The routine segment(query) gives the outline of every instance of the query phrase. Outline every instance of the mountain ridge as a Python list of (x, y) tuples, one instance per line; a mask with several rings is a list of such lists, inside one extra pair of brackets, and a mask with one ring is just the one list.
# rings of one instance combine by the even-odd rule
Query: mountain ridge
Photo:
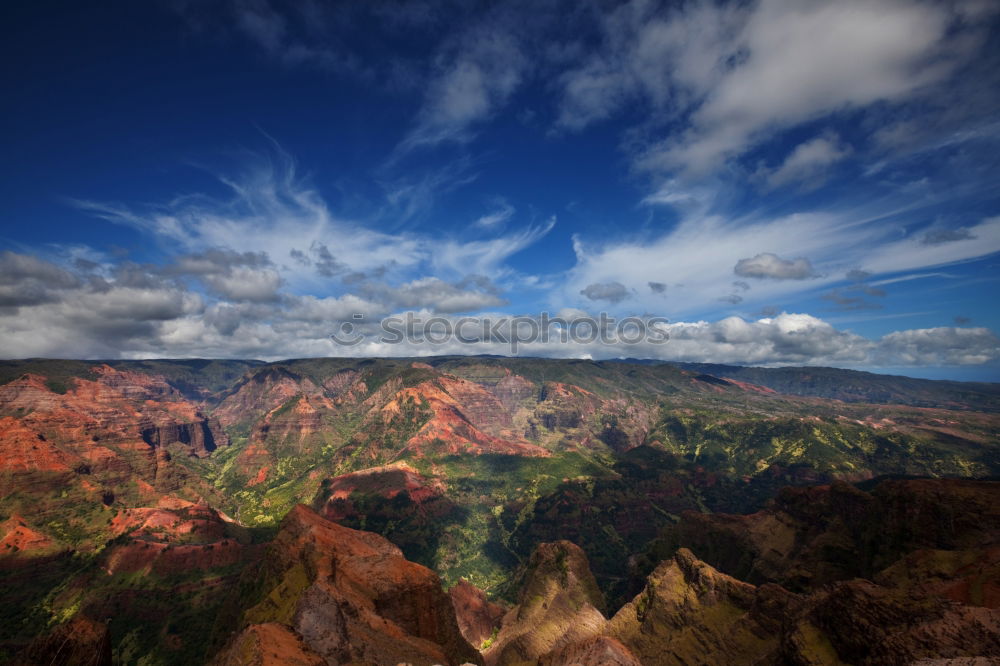
[[(585, 626), (597, 627), (634, 599), (655, 567), (684, 546), (724, 574), (748, 577), (747, 585), (785, 584), (793, 594), (813, 594), (797, 582), (758, 579), (735, 564), (763, 549), (712, 526), (730, 514), (753, 516), (779, 505), (786, 486), (825, 487), (893, 476), (992, 478), (1000, 475), (1000, 417), (988, 410), (958, 409), (947, 385), (938, 407), (853, 402), (783, 393), (754, 382), (669, 365), (580, 360), (439, 357), (428, 359), (306, 359), (277, 363), (226, 361), (4, 362), (0, 376), (0, 481), (7, 490), (0, 498), (0, 580), (10, 592), (0, 654), (21, 650), (86, 609), (113, 620), (107, 628), (115, 660), (130, 664), (145, 656), (161, 664), (201, 658), (230, 644), (253, 582), (242, 573), (257, 567), (292, 512), (304, 504), (321, 519), (385, 538), (408, 559), (433, 571), (445, 588), (465, 581), (486, 596), (465, 588), (462, 605), (480, 614), (461, 623), (484, 651), (534, 654), (538, 660), (601, 654), (628, 663), (626, 633), (542, 639), (523, 628), (489, 630), (499, 610), (519, 604), (524, 573), (541, 544), (565, 541), (573, 562), (583, 559), (601, 597)], [(934, 596), (953, 594), (950, 587), (914, 578), (921, 571), (969, 585), (977, 580), (969, 568), (994, 556), (990, 546), (945, 557), (915, 551), (880, 580), (882, 585)], [(316, 651), (288, 621), (263, 616), (231, 648), (253, 651), (273, 639), (308, 661)], [(795, 560), (815, 577), (835, 569), (837, 558), (808, 555)], [(826, 529), (820, 515), (798, 519), (827, 539), (844, 537)], [(572, 615), (540, 615), (538, 622), (558, 628)], [(81, 623), (93, 640), (103, 641), (101, 629)], [(865, 541), (847, 542), (846, 553), (863, 552)], [(701, 530), (686, 527), (698, 516), (708, 516)], [(700, 534), (713, 542), (707, 546), (683, 535)], [(712, 559), (723, 546), (731, 558)], [(925, 401), (930, 384), (917, 384)], [(198, 622), (208, 612), (218, 621)]]

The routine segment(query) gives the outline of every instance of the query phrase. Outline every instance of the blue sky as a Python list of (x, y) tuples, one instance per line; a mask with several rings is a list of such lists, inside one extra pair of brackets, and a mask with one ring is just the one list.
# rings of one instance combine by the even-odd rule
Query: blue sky
[[(0, 355), (7, 357), (286, 357), (504, 352), (497, 344), (385, 345), (375, 335), (380, 318), (410, 312), (426, 317), (610, 314), (667, 317), (671, 341), (664, 345), (525, 345), (523, 354), (657, 358), (772, 365), (825, 364), (926, 376), (996, 380), (1000, 350), (998, 309), (1000, 82), (997, 5), (979, 1), (710, 2), (336, 3), (232, 0), (215, 2), (98, 3), (94, 8), (42, 2), (3, 7), (4, 85), (0, 241)], [(366, 340), (350, 349), (331, 343), (329, 332), (358, 313)]]

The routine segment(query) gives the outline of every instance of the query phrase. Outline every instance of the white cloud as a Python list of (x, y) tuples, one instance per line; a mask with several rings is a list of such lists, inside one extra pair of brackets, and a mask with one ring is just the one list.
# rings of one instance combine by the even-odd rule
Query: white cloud
[(909, 366), (964, 365), (973, 365), (993, 362), (1000, 358), (1000, 339), (987, 328), (972, 328), (938, 327), (937, 328), (910, 330), (890, 333), (882, 338), (876, 353), (877, 360), (886, 365)]
[(920, 269), (946, 265), (975, 259), (1000, 251), (1000, 216), (986, 219), (977, 224), (969, 226), (964, 233), (949, 242), (935, 243), (927, 243), (925, 234), (914, 234), (899, 240), (878, 245), (865, 253), (859, 253), (862, 267), (872, 272), (885, 273)]
[[(642, 169), (704, 175), (784, 129), (834, 113), (912, 100), (943, 80), (960, 64), (968, 61), (979, 43), (968, 34), (983, 25), (964, 2), (951, 5), (910, 0), (844, 0), (840, 2), (803, 2), (799, 0), (760, 0), (750, 3), (698, 2), (664, 5), (646, 0), (634, 0), (603, 16), (603, 45), (583, 63), (561, 75), (558, 126), (575, 131), (627, 108), (646, 111), (648, 131), (655, 136), (657, 127), (669, 128), (669, 134), (637, 154), (637, 165)], [(846, 156), (844, 147), (816, 140), (789, 157), (788, 171), (779, 167), (773, 176), (776, 185), (792, 182), (796, 165), (818, 169)], [(952, 30), (961, 24), (967, 32)]]
[(831, 166), (842, 160), (851, 154), (851, 148), (843, 143), (834, 135), (823, 135), (797, 145), (777, 168), (763, 172), (772, 187), (778, 187), (795, 182), (804, 182), (812, 184), (818, 184), (825, 180), (825, 175)]
[(737, 41), (740, 59), (713, 84), (692, 116), (691, 129), (680, 141), (670, 140), (653, 149), (645, 159), (649, 166), (682, 167), (705, 172), (727, 157), (739, 155), (773, 129), (794, 125), (821, 115), (848, 108), (861, 108), (876, 102), (901, 100), (944, 78), (961, 55), (964, 42), (947, 40), (952, 18), (946, 7), (917, 2), (887, 1), (797, 2), (790, 0), (762, 0), (748, 16)]
[(490, 229), (495, 228), (505, 223), (512, 217), (515, 212), (514, 207), (503, 201), (500, 206), (492, 212), (477, 219), (473, 224), (474, 226), (486, 229)]
[(723, 70), (722, 55), (736, 36), (745, 12), (742, 8), (704, 2), (688, 4), (683, 10), (659, 13), (657, 3), (635, 0), (603, 16), (604, 47), (579, 66), (564, 73), (560, 80), (562, 93), (557, 124), (566, 129), (577, 130), (610, 116), (631, 100), (640, 99), (648, 103), (655, 114), (672, 114), (704, 95)]
[[(627, 305), (652, 312), (667, 312), (672, 317), (708, 316), (717, 311), (719, 299), (732, 294), (734, 267), (742, 264), (745, 277), (761, 278), (742, 297), (746, 310), (800, 298), (815, 290), (836, 285), (850, 269), (891, 280), (895, 272), (918, 271), (979, 259), (1000, 251), (1000, 218), (990, 218), (967, 227), (970, 238), (929, 245), (924, 242), (925, 231), (921, 228), (901, 238), (900, 228), (884, 222), (888, 213), (850, 208), (842, 212), (801, 213), (775, 218), (756, 216), (728, 219), (718, 216), (695, 214), (684, 218), (667, 233), (593, 242), (576, 237), (577, 264), (551, 295), (552, 306), (585, 303), (579, 292), (591, 284), (619, 282), (633, 294)], [(670, 285), (666, 299), (648, 288), (649, 281)]]
[(772, 253), (759, 253), (751, 258), (744, 258), (739, 260), (733, 269), (735, 274), (743, 277), (756, 278), (767, 278), (779, 280), (801, 280), (811, 278), (816, 276), (812, 266), (808, 259), (800, 257), (792, 260), (784, 259)]
[(494, 239), (461, 242), (449, 239), (437, 242), (433, 245), (432, 260), (434, 267), (439, 270), (461, 275), (470, 273), (495, 276), (506, 275), (509, 271), (503, 265), (510, 257), (535, 243), (551, 231), (557, 222), (554, 216), (541, 225), (533, 226)]
[(593, 283), (582, 289), (580, 293), (587, 298), (593, 301), (605, 301), (614, 304), (616, 304), (628, 298), (629, 292), (625, 286), (618, 282), (609, 282), (607, 283)]
[(871, 285), (875, 287), (918, 279), (937, 277), (946, 278), (955, 278), (956, 276), (952, 274), (941, 272), (931, 272), (927, 273), (921, 273), (904, 275), (880, 280), (871, 283)]
[[(60, 278), (52, 283), (52, 299), (0, 309), (0, 357), (48, 356), (83, 358), (204, 357), (280, 359), (291, 357), (339, 355), (411, 356), (453, 353), (510, 353), (509, 342), (486, 335), (474, 346), (453, 339), (441, 347), (412, 340), (393, 345), (379, 340), (381, 317), (407, 310), (424, 319), (456, 312), (477, 312), (494, 322), (512, 319), (508, 314), (484, 314), (481, 310), (505, 303), (489, 279), (472, 275), (454, 284), (428, 277), (393, 286), (365, 283), (362, 295), (348, 294), (339, 297), (283, 294), (280, 300), (268, 301), (237, 293), (209, 302), (154, 267), (133, 266), (108, 279), (64, 279), (60, 268), (45, 261), (10, 254), (2, 264), (14, 268), (0, 277), (15, 287), (41, 274)], [(982, 364), (1000, 360), (1000, 340), (985, 328), (943, 328), (899, 331), (871, 341), (808, 314), (785, 313), (755, 320), (730, 317), (717, 321), (677, 322), (659, 325), (670, 337), (665, 345), (646, 340), (637, 343), (560, 340), (557, 334), (547, 341), (528, 341), (520, 346), (520, 354), (562, 357), (634, 357), (749, 364), (896, 365)], [(328, 337), (342, 321), (354, 322), (369, 338), (355, 347), (336, 347)], [(614, 301), (627, 291), (624, 284), (596, 284), (591, 297)], [(190, 258), (182, 263), (193, 271), (213, 268)], [(565, 308), (557, 315), (570, 319), (587, 313)]]
[(436, 58), (434, 75), (427, 86), (427, 91), (414, 127), (400, 145), (402, 151), (447, 141), (464, 142), (471, 138), (474, 126), (486, 120), (500, 107), (504, 105), (521, 82), (527, 61), (513, 32), (505, 26), (491, 22), (488, 18), (460, 35), (454, 43), (446, 44)]
[[(115, 222), (130, 225), (181, 249), (183, 253), (167, 271), (177, 275), (194, 275), (224, 297), (266, 301), (276, 298), (280, 286), (295, 292), (327, 294), (338, 287), (330, 281), (345, 277), (378, 275), (383, 281), (400, 282), (426, 277), (430, 272), (436, 278), (459, 280), (470, 274), (489, 275), (495, 279), (512, 274), (506, 263), (510, 257), (541, 239), (555, 224), (554, 216), (542, 224), (493, 234), (489, 237), (463, 242), (450, 233), (445, 238), (411, 232), (385, 233), (336, 216), (318, 192), (296, 176), (294, 165), (288, 156), (280, 153), (277, 161), (260, 161), (241, 178), (219, 177), (232, 193), (226, 200), (193, 195), (182, 197), (163, 205), (137, 207), (91, 202), (76, 202), (80, 208)], [(286, 262), (273, 267), (271, 260)]]
[[(733, 268), (741, 259), (766, 253), (784, 257), (807, 257), (838, 260), (858, 242), (874, 240), (873, 230), (855, 227), (834, 215), (814, 213), (793, 215), (774, 219), (728, 220), (718, 216), (694, 216), (684, 219), (671, 232), (658, 236), (591, 243), (576, 239), (577, 264), (569, 274), (564, 286), (553, 295), (554, 304), (580, 303), (579, 291), (594, 283), (619, 282), (635, 293), (629, 305), (657, 312), (668, 306), (671, 316), (701, 316), (716, 310), (718, 299), (732, 293)], [(751, 294), (755, 302), (771, 304), (803, 289), (801, 282), (794, 280), (767, 280), (755, 285)], [(650, 281), (671, 285), (667, 302), (646, 288)], [(814, 284), (823, 284), (826, 280), (820, 277)]]
[[(296, 177), (294, 166), (284, 155), (280, 163), (260, 162), (240, 178), (219, 177), (232, 193), (228, 199), (218, 199), (201, 196), (180, 197), (166, 204), (135, 208), (94, 202), (78, 202), (81, 208), (115, 222), (131, 225), (191, 254), (217, 249), (240, 254), (266, 252), (273, 258), (290, 257), (293, 250), (306, 251), (317, 243), (337, 250), (338, 256), (349, 270), (359, 270), (392, 263), (405, 268), (417, 266), (425, 257), (427, 250), (422, 239), (409, 234), (385, 234), (335, 216), (318, 192)], [(322, 282), (311, 268), (290, 266), (286, 274), (292, 283), (316, 286)]]
[(412, 281), (396, 287), (390, 287), (386, 285), (366, 285), (362, 290), (365, 296), (373, 301), (386, 304), (390, 307), (406, 309), (427, 309), (435, 313), (449, 313), (475, 311), (506, 305), (508, 301), (500, 296), (497, 289), (486, 278), (474, 279), (467, 279), (455, 284), (449, 283), (437, 278), (428, 277)]
[(244, 300), (258, 302), (278, 300), (278, 288), (282, 285), (282, 280), (276, 271), (270, 269), (258, 270), (247, 268), (237, 268), (225, 275), (211, 275), (204, 280), (215, 291), (225, 298), (239, 301)]

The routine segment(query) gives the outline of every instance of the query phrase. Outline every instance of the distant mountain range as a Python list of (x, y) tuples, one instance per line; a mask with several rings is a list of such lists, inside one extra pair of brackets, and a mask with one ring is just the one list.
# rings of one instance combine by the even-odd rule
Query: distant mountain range
[[(825, 619), (839, 612), (907, 617), (911, 629), (878, 628), (914, 659), (964, 655), (954, 642), (929, 638), (913, 628), (940, 621), (957, 631), (994, 625), (1000, 596), (992, 585), (998, 545), (995, 478), (1000, 476), (1000, 385), (924, 380), (826, 368), (753, 368), (721, 365), (483, 357), (437, 357), (420, 359), (301, 359), (270, 363), (234, 360), (81, 361), (38, 359), (0, 363), (0, 583), (8, 592), (0, 623), (0, 658), (51, 661), (54, 650), (94, 651), (117, 663), (290, 663), (464, 663), (692, 663), (689, 652), (705, 641), (719, 640), (713, 663), (840, 663), (878, 663), (883, 653), (857, 645)], [(905, 595), (959, 601), (962, 611), (906, 607)], [(1000, 652), (989, 631), (968, 645)], [(691, 642), (680, 644), (663, 627), (686, 628)], [(723, 614), (742, 628), (720, 635)], [(270, 645), (279, 646), (279, 661), (267, 661)]]

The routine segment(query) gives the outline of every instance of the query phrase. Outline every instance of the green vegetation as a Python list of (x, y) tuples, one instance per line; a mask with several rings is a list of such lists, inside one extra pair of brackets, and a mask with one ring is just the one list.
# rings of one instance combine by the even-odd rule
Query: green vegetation
[[(115, 658), (122, 663), (202, 663), (249, 607), (248, 619), (281, 619), (288, 611), (286, 598), (263, 598), (254, 564), (160, 576), (143, 573), (106, 575), (100, 567), (107, 551), (132, 537), (110, 542), (112, 517), (124, 508), (154, 505), (163, 496), (206, 502), (243, 522), (230, 535), (244, 543), (267, 541), (295, 503), (335, 509), (345, 525), (382, 534), (398, 545), (407, 557), (435, 569), (447, 586), (464, 578), (496, 597), (513, 598), (512, 579), (539, 542), (567, 539), (583, 548), (612, 610), (637, 593), (635, 571), (649, 571), (674, 545), (658, 540), (687, 511), (749, 512), (764, 506), (782, 486), (862, 479), (875, 475), (984, 476), (1000, 474), (997, 415), (969, 409), (990, 406), (995, 387), (938, 385), (933, 382), (899, 381), (807, 369), (785, 372), (744, 368), (708, 376), (665, 364), (448, 357), (414, 360), (301, 359), (268, 365), (253, 361), (114, 361), (113, 367), (162, 375), (205, 413), (219, 415), (234, 403), (242, 410), (227, 429), (231, 444), (199, 458), (185, 442), (170, 442), (154, 453), (129, 432), (108, 436), (93, 424), (94, 444), (113, 453), (112, 463), (76, 457), (70, 471), (0, 479), (8, 491), (0, 501), (0, 516), (21, 515), (58, 546), (21, 575), (0, 571), (0, 582), (10, 601), (0, 613), (0, 651), (82, 611), (112, 618)], [(93, 362), (38, 360), (0, 363), (0, 384), (32, 372), (43, 376), (50, 391), (66, 395), (77, 377), (94, 380)], [(452, 422), (502, 440), (541, 447), (549, 456), (443, 455), (455, 443), (431, 439), (448, 436)], [(361, 487), (329, 504), (337, 475), (403, 462), (422, 476), (427, 488), (395, 486)], [(949, 409), (915, 409), (897, 404), (870, 404), (794, 398), (739, 388), (719, 376), (796, 389), (810, 395), (876, 395)], [(442, 372), (470, 380), (496, 394), (469, 405), (456, 395), (453, 421), (436, 421)], [(45, 441), (71, 457), (81, 443), (45, 429)], [(511, 414), (491, 420), (481, 409), (502, 399)], [(522, 376), (516, 393), (504, 393), (509, 372)], [(172, 535), (171, 547), (197, 538)], [(26, 412), (0, 407), (0, 413), (23, 417)], [(301, 581), (289, 573), (288, 595)], [(982, 585), (974, 582), (972, 594), (983, 596)]]
[(494, 627), (490, 636), (484, 639), (479, 649), (484, 652), (490, 648), (495, 641), (498, 635), (499, 631), (499, 627)]

